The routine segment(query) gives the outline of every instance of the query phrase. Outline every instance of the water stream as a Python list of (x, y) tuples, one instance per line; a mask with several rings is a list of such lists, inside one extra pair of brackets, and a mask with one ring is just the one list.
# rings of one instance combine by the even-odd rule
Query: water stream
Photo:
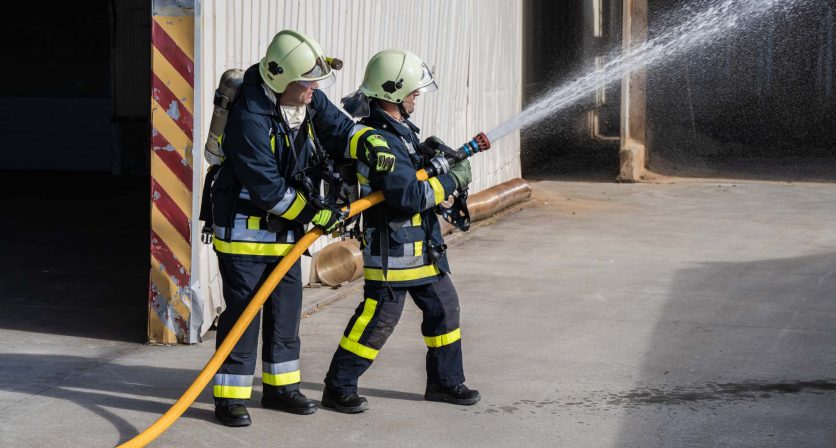
[(624, 52), (615, 51), (601, 67), (590, 71), (552, 89), (519, 113), (485, 134), (491, 142), (495, 142), (516, 129), (523, 128), (589, 97), (597, 88), (620, 80), (627, 74), (635, 70), (651, 68), (696, 49), (705, 47), (733, 36), (736, 30), (746, 29), (777, 10), (786, 10), (805, 0), (722, 0), (718, 1), (697, 2), (699, 10), (692, 6), (683, 10), (653, 26), (654, 37)]

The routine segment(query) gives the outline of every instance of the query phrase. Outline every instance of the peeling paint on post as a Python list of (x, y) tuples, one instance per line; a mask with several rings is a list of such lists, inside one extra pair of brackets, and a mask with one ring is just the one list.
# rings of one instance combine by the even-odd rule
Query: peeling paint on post
[(151, 166), (151, 265), (148, 310), (148, 343), (156, 344), (195, 343), (200, 335), (191, 335), (189, 321), (202, 316), (192, 316), (192, 293), (190, 288), (191, 262), (192, 172), (194, 89), (194, 1), (172, 0), (154, 0), (152, 8), (152, 80), (151, 101), (152, 121)]

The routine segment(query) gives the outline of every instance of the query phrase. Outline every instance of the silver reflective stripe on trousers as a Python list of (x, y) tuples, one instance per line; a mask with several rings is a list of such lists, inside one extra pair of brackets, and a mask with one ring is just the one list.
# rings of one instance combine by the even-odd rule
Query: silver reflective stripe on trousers
[(299, 360), (293, 360), (280, 363), (273, 363), (263, 362), (263, 372), (273, 374), (279, 374), (292, 372), (300, 370), (300, 365)]
[(247, 387), (252, 386), (253, 380), (254, 375), (245, 375), (223, 374), (216, 374), (214, 377), (214, 385), (230, 386)]

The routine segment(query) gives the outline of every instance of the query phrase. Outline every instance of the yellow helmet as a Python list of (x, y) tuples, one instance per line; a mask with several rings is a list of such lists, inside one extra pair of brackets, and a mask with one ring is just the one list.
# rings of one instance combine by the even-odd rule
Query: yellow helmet
[(386, 49), (374, 55), (367, 65), (364, 78), (359, 90), (368, 97), (375, 98), (395, 103), (402, 103), (404, 98), (414, 91), (428, 92), (437, 90), (437, 85), (434, 80), (432, 73), (424, 62), (416, 55), (408, 51), (400, 49)]
[(321, 89), (333, 84), (335, 80), (334, 74), (320, 45), (314, 40), (298, 32), (290, 30), (284, 30), (277, 33), (268, 47), (265, 56), (259, 63), (259, 72), (269, 88), (278, 93), (284, 92), (290, 83), (296, 81), (318, 81)]

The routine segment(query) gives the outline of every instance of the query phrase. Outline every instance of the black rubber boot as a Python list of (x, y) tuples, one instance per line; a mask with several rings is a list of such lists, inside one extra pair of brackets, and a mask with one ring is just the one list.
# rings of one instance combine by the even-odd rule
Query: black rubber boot
[(249, 413), (244, 403), (237, 401), (222, 399), (215, 399), (215, 414), (219, 421), (223, 424), (230, 427), (241, 427), (251, 425), (252, 421)]
[(367, 398), (359, 396), (355, 393), (348, 395), (337, 394), (329, 392), (328, 388), (326, 387), (323, 392), (321, 404), (325, 407), (332, 408), (340, 412), (352, 414), (364, 412), (369, 408)]
[(266, 408), (282, 410), (288, 412), (301, 415), (307, 415), (316, 412), (317, 408), (315, 401), (309, 399), (297, 389), (279, 393), (265, 393), (261, 399), (262, 406)]
[(462, 384), (449, 387), (443, 387), (436, 385), (428, 384), (425, 393), (425, 399), (429, 401), (444, 402), (460, 405), (473, 405), (479, 402), (481, 398), (480, 393), (476, 390), (471, 390), (466, 385)]

